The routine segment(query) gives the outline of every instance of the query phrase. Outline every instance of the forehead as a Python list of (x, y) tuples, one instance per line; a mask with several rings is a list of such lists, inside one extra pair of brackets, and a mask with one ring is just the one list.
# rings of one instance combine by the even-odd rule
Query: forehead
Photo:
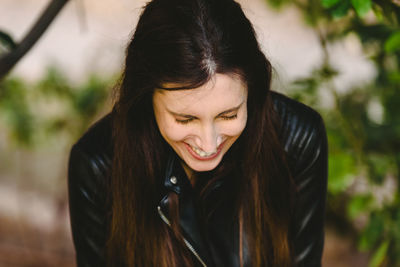
[[(222, 74), (216, 74), (205, 84), (195, 89), (181, 90), (166, 90), (162, 89), (156, 90), (153, 100), (155, 105), (161, 106), (169, 109), (175, 112), (180, 112), (203, 113), (207, 111), (221, 112), (225, 109), (229, 109), (237, 106), (247, 99), (247, 87), (243, 81), (237, 76)], [(169, 87), (176, 86), (176, 84), (171, 85)], [(164, 86), (168, 88), (169, 84)]]

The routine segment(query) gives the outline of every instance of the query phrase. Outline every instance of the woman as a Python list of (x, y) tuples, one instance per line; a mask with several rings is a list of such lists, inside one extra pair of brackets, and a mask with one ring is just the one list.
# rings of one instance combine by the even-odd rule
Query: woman
[(321, 117), (313, 110), (286, 97), (270, 91), (271, 66), (259, 48), (253, 28), (238, 4), (231, 0), (153, 0), (145, 7), (127, 51), (125, 67), (113, 111), (94, 125), (72, 148), (69, 166), (69, 195), (72, 232), (79, 266), (308, 266), (320, 266), (323, 244), (323, 226), (327, 171), (327, 152), (325, 131)]

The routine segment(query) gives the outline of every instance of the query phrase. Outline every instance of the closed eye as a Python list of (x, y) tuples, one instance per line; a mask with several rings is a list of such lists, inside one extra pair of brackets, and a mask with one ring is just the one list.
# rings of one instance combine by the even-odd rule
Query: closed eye
[(184, 124), (186, 124), (192, 121), (193, 121), (194, 118), (190, 118), (183, 120), (175, 119), (177, 123)]
[[(176, 122), (182, 124), (186, 124), (194, 120), (196, 118), (192, 117), (187, 119), (182, 120), (178, 119), (175, 119)], [(229, 116), (220, 116), (221, 119), (226, 120), (231, 120), (236, 119), (238, 115), (236, 114)]]
[(235, 115), (227, 116), (220, 116), (220, 118), (222, 118), (224, 120), (229, 120), (236, 119), (237, 118), (237, 114), (233, 114)]

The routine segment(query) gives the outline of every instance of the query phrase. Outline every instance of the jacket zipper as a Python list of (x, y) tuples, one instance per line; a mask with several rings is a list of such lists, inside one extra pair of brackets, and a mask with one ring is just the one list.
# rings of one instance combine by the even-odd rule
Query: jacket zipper
[[(183, 237), (183, 240), (185, 244), (188, 248), (198, 260), (202, 265), (203, 267), (207, 267), (207, 266), (196, 251), (190, 243)], [(164, 214), (162, 211), (160, 206), (157, 206), (157, 209), (160, 216), (163, 221), (170, 227), (171, 227), (171, 224), (169, 220)]]

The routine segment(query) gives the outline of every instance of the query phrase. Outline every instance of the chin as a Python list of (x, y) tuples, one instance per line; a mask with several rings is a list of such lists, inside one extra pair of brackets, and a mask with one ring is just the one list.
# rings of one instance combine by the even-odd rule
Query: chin
[(219, 165), (220, 161), (216, 162), (218, 163), (210, 163), (212, 162), (205, 164), (207, 163), (195, 164), (188, 164), (188, 162), (185, 162), (188, 167), (194, 171), (198, 172), (202, 172), (211, 171), (213, 170)]

